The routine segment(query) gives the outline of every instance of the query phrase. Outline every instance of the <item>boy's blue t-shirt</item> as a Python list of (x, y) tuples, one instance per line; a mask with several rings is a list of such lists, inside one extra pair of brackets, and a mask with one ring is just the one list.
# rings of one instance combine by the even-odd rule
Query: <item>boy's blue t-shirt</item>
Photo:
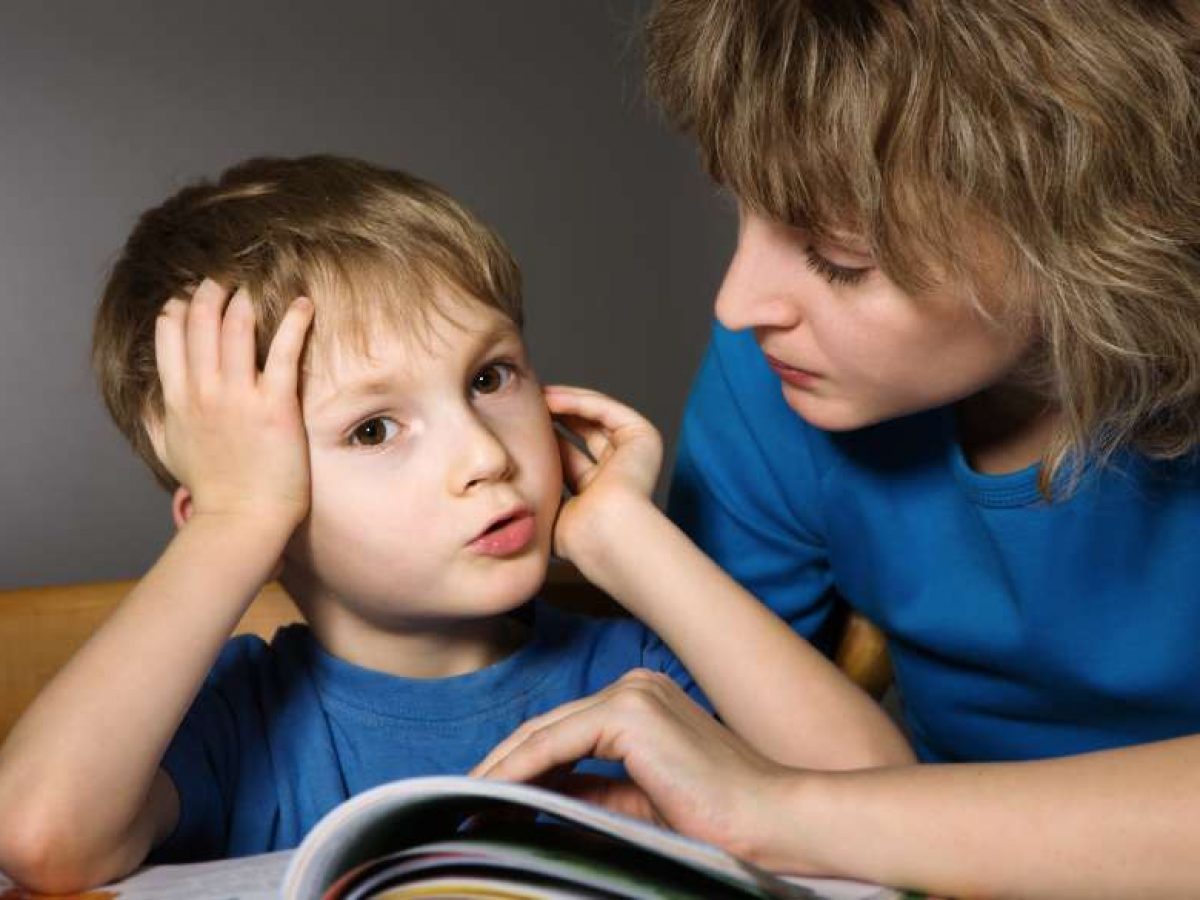
[[(707, 703), (680, 662), (654, 634), (634, 619), (600, 619), (574, 615), (534, 602), (531, 638), (509, 657), (480, 671), (443, 679), (402, 678), (356, 666), (324, 652), (306, 626), (293, 625), (279, 630), (269, 645), (253, 635), (235, 638), (227, 644), (165, 754), (163, 766), (180, 794), (180, 819), (172, 835), (152, 853), (150, 862), (189, 861), (238, 856), (294, 847), (325, 813), (350, 796), (391, 780), (418, 775), (464, 774), (525, 720), (605, 687), (633, 668), (644, 667), (668, 674), (701, 703)], [(579, 770), (617, 774), (621, 767), (592, 760)]]
[[(802, 633), (824, 638), (840, 597), (887, 633), (905, 723), (922, 760), (1014, 760), (1063, 755), (1200, 733), (1200, 458), (1156, 462), (1129, 452), (1083, 473), (1075, 493), (1047, 504), (1038, 492), (1036, 467), (998, 477), (971, 471), (956, 437), (953, 410), (938, 409), (849, 433), (826, 433), (807, 425), (788, 405), (752, 336), (717, 327), (687, 406), (671, 493), (670, 514), (716, 561)], [(781, 686), (803, 703), (804, 685)]]

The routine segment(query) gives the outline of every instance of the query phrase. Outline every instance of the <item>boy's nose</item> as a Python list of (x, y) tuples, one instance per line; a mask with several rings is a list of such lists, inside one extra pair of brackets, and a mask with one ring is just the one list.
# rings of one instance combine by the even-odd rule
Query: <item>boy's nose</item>
[(737, 246), (715, 300), (715, 316), (725, 327), (735, 331), (761, 327), (787, 328), (795, 326), (802, 319), (798, 294), (808, 286), (797, 275), (792, 254), (800, 251), (781, 245), (780, 237), (772, 233), (771, 224), (755, 216), (743, 214)]
[(504, 444), (485, 423), (468, 415), (452, 449), (452, 463), (449, 469), (450, 490), (456, 494), (466, 493), (479, 484), (508, 479), (513, 473), (513, 460)]

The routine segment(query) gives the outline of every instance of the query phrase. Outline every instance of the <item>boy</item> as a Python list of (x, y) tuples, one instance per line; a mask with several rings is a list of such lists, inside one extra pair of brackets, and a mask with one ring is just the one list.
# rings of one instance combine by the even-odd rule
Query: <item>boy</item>
[[(908, 757), (905, 746), (874, 706), (701, 556), (648, 502), (662, 453), (656, 432), (636, 414), (592, 392), (538, 386), (522, 343), (519, 271), (499, 240), (441, 191), (415, 179), (349, 159), (249, 160), (213, 183), (187, 188), (141, 218), (113, 272), (97, 317), (94, 355), (105, 397), (115, 420), (164, 485), (172, 490), (177, 536), (122, 606), (25, 714), (0, 756), (0, 867), (40, 890), (68, 890), (118, 877), (143, 862), (221, 857), (293, 847), (322, 814), (353, 793), (397, 777), (467, 770), (519, 723), (647, 666), (691, 687), (690, 677), (649, 631), (633, 620), (589, 621), (533, 604), (531, 622), (509, 615), (538, 592), (553, 547), (664, 635), (729, 724), (768, 755), (804, 763), (798, 748), (845, 742), (875, 748), (872, 757), (824, 760), (841, 766)], [(222, 646), (257, 590), (276, 572), (308, 622), (279, 631), (270, 645), (246, 636)], [(780, 674), (816, 680), (810, 714), (771, 698)], [(553, 411), (587, 443), (591, 458), (554, 435)], [(816, 719), (825, 705), (856, 710), (833, 727)], [(564, 465), (576, 495), (560, 508)], [(634, 675), (655, 690), (657, 677)]]

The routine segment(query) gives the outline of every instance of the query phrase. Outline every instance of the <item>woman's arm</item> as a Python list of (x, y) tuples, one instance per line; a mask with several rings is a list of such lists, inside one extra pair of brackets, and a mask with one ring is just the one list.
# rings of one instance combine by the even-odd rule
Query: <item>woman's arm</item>
[(1200, 897), (1200, 736), (1039, 762), (913, 766), (843, 772), (814, 772), (781, 767), (711, 720), (667, 679), (640, 672), (605, 691), (531, 721), (492, 752), (475, 773), (492, 778), (529, 780), (587, 755), (624, 762), (633, 784), (581, 782), (578, 794), (624, 812), (647, 817), (779, 872), (854, 877), (946, 896), (1079, 898)]

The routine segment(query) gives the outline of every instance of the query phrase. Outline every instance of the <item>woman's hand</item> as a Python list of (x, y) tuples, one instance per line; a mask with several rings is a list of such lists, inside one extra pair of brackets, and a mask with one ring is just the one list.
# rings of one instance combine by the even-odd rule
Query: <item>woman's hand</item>
[(632, 409), (599, 392), (569, 386), (547, 386), (544, 390), (547, 405), (557, 421), (579, 438), (587, 449), (586, 453), (560, 433), (559, 445), (566, 482), (572, 494), (560, 510), (555, 529), (555, 552), (585, 569), (598, 544), (618, 533), (623, 508), (629, 503), (649, 503), (662, 463), (662, 439), (655, 427)]
[[(555, 788), (625, 814), (638, 816), (723, 848), (745, 860), (773, 862), (777, 859), (771, 840), (791, 831), (780, 786), (796, 773), (764, 757), (702, 710), (668, 676), (635, 669), (604, 690), (529, 720), (488, 754), (470, 774), (488, 778), (522, 781), (550, 779)], [(562, 770), (587, 757), (622, 762), (633, 783), (585, 776), (560, 776)], [(791, 859), (788, 867), (797, 872), (803, 865)]]
[(307, 514), (310, 493), (307, 443), (298, 396), (299, 362), (313, 314), (312, 301), (300, 297), (287, 311), (272, 342), (263, 371), (258, 373), (255, 358), (255, 319), (248, 294), (241, 288), (230, 298), (227, 289), (207, 278), (196, 290), (189, 303), (172, 297), (165, 305), (156, 324), (156, 356), (164, 402), (163, 419), (150, 427), (155, 448), (166, 467), (190, 494), (193, 515), (238, 516), (276, 523), (290, 533)]

